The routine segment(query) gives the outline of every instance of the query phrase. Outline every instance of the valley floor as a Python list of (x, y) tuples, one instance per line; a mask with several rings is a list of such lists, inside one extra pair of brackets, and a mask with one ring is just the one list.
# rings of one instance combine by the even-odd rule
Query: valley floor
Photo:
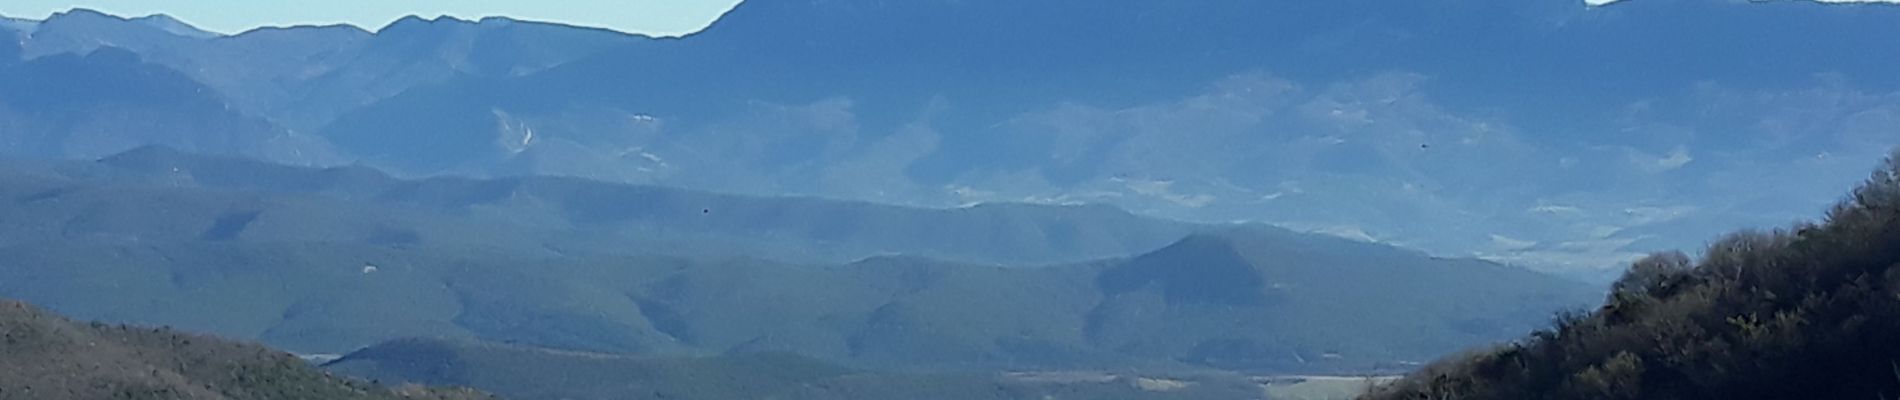
[[(1248, 381), (1258, 385), (1266, 400), (1346, 400), (1353, 399), (1367, 392), (1371, 387), (1397, 380), (1399, 376), (1292, 375), (1263, 375), (1247, 377)], [(1113, 372), (1091, 371), (1045, 371), (1041, 372), (1017, 372), (1006, 374), (1004, 379), (1027, 383), (1056, 384), (1102, 384), (1126, 382), (1142, 390), (1150, 392), (1167, 392), (1187, 389), (1202, 383), (1206, 378), (1127, 375)]]

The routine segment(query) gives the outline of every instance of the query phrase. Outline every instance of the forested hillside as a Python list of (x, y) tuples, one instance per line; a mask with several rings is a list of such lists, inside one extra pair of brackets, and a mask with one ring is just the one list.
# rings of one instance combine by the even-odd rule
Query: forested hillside
[(1370, 400), (1425, 399), (1878, 399), (1900, 397), (1900, 313), (1900, 158), (1892, 158), (1820, 221), (1778, 230), (1737, 232), (1714, 242), (1698, 261), (1679, 253), (1659, 254), (1633, 264), (1601, 308), (1591, 313), (1563, 315), (1552, 326), (1516, 343), (1442, 361), (1372, 395)]

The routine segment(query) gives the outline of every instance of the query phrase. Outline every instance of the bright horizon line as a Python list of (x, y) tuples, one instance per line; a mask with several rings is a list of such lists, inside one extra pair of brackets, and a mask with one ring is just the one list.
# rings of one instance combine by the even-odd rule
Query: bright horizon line
[(190, 17), (167, 11), (147, 12), (126, 12), (89, 5), (76, 5), (60, 10), (53, 10), (36, 17), (0, 12), (0, 18), (27, 21), (42, 22), (60, 15), (78, 12), (91, 12), (126, 20), (134, 20), (157, 17), (169, 18), (199, 30), (223, 36), (234, 36), (260, 30), (314, 27), (348, 26), (368, 32), (378, 32), (404, 19), (413, 18), (435, 21), (445, 18), (473, 22), (489, 19), (499, 18), (524, 22), (554, 24), (589, 29), (599, 29), (628, 34), (656, 37), (675, 37), (689, 35), (703, 31), (742, 3), (742, 0), (733, 0), (731, 4), (703, 21), (668, 29), (648, 29), (618, 28), (611, 25), (553, 18), (542, 18), (501, 13), (431, 12), (413, 12), (394, 16), (375, 24), (341, 19), (320, 19), (266, 22), (239, 28), (218, 28), (195, 22)]

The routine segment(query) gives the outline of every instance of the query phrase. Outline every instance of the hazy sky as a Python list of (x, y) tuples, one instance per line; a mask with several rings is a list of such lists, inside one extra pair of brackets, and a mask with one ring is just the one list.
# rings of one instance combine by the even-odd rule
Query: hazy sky
[(235, 33), (261, 26), (348, 23), (374, 30), (400, 17), (413, 14), (427, 16), (449, 15), (469, 19), (491, 16), (507, 16), (519, 19), (557, 22), (607, 28), (628, 32), (662, 35), (673, 35), (697, 31), (740, 0), (334, 0), (312, 1), (255, 0), (0, 0), (0, 15), (39, 19), (56, 12), (78, 7), (97, 9), (111, 14), (132, 17), (164, 13), (204, 29), (224, 33)]

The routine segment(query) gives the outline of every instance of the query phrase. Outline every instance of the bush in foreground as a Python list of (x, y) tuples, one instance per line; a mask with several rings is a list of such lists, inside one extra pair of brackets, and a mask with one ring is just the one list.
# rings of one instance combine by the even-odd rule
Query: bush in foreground
[(1638, 262), (1615, 284), (1603, 307), (1592, 312), (1559, 315), (1552, 326), (1518, 342), (1441, 361), (1363, 397), (1371, 400), (1424, 399), (1900, 399), (1900, 152), (1896, 154), (1818, 223), (1803, 224), (1787, 230), (1738, 232), (1713, 243), (1698, 263), (1679, 253), (1657, 254)]

